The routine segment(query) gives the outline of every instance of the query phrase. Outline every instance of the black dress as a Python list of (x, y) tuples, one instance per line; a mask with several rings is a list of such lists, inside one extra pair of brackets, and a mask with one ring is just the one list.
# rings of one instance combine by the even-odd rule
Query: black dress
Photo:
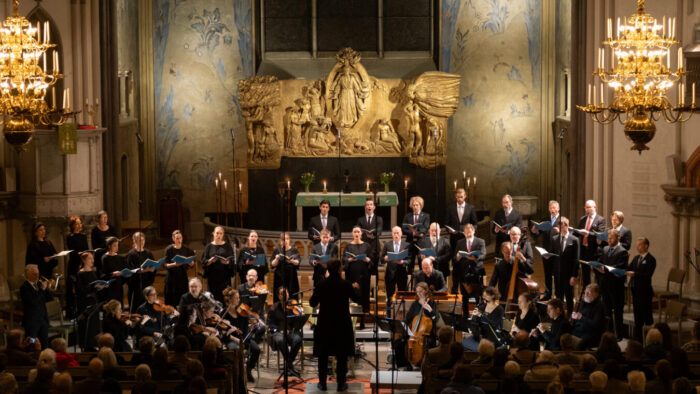
[[(156, 272), (140, 272), (128, 278), (128, 295), (131, 311), (132, 312), (145, 301), (142, 290), (146, 287), (152, 285), (155, 279)], [(149, 250), (144, 248), (141, 252), (135, 249), (131, 249), (128, 253), (126, 258), (127, 262), (127, 268), (132, 269), (137, 269), (148, 259), (154, 259), (153, 255)]]
[(94, 312), (88, 317), (78, 320), (79, 340), (81, 348), (85, 351), (96, 349), (96, 336), (100, 331), (99, 311), (94, 311), (95, 306), (100, 298), (100, 294), (106, 296), (107, 289), (99, 292), (90, 284), (98, 279), (97, 271), (78, 271), (76, 278), (76, 289), (77, 309), (78, 313)]
[(52, 259), (47, 262), (44, 261), (44, 258), (56, 254), (56, 250), (49, 240), (40, 241), (34, 240), (27, 246), (25, 265), (34, 264), (38, 266), (39, 272), (42, 277), (49, 279), (53, 278), (53, 269), (57, 266), (58, 262), (56, 258)]
[[(530, 308), (523, 319), (518, 311), (515, 322), (515, 325), (518, 329), (529, 333), (540, 323), (540, 319), (535, 310)], [(532, 350), (536, 350), (539, 351), (539, 342), (533, 339), (531, 339), (529, 348)]]
[(146, 322), (139, 325), (136, 333), (139, 339), (143, 336), (152, 336), (157, 332), (162, 334), (167, 326), (171, 323), (171, 320), (161, 312), (155, 310), (153, 304), (145, 302), (140, 305), (135, 312), (143, 317), (148, 316), (151, 318)]
[[(203, 252), (201, 260), (204, 267), (203, 272), (204, 276), (207, 280), (207, 287), (217, 301), (224, 302), (222, 293), (225, 288), (231, 284), (231, 279), (234, 277), (236, 268), (233, 259), (234, 252), (231, 246), (227, 241), (220, 245), (216, 245), (212, 243), (207, 244)], [(227, 259), (230, 264), (224, 264), (218, 260), (208, 265), (208, 260), (215, 256), (219, 256)]]
[(113, 278), (111, 274), (115, 271), (120, 271), (126, 268), (126, 261), (124, 257), (120, 255), (111, 255), (105, 254), (102, 258), (102, 266), (101, 279), (107, 281), (114, 279), (114, 282), (110, 284), (107, 290), (107, 300), (115, 299), (122, 303), (123, 303), (123, 278), (119, 277)]
[(265, 266), (255, 266), (251, 260), (250, 264), (246, 261), (244, 261), (243, 254), (246, 253), (253, 255), (264, 255), (265, 253), (263, 248), (259, 246), (252, 248), (245, 246), (240, 249), (238, 256), (238, 268), (239, 276), (241, 283), (245, 282), (248, 269), (255, 269), (257, 273), (258, 281), (265, 282), (265, 276), (269, 271), (267, 264), (267, 260)]
[[(188, 270), (189, 266), (184, 264), (171, 268), (167, 268), (167, 273), (165, 283), (164, 295), (166, 304), (174, 306), (178, 304), (182, 295), (188, 292)], [(194, 251), (184, 245), (178, 249), (173, 245), (169, 245), (165, 250), (165, 259), (164, 264), (170, 264), (175, 256), (179, 255), (185, 257), (189, 257), (194, 255)]]
[(106, 231), (100, 230), (97, 226), (92, 229), (91, 234), (91, 246), (93, 250), (103, 249), (95, 252), (95, 264), (98, 272), (102, 273), (101, 261), (102, 263), (102, 257), (107, 251), (106, 239), (112, 236), (116, 237), (117, 235), (113, 228), (110, 225)]
[(278, 302), (278, 289), (283, 286), (287, 287), (290, 297), (298, 299), (298, 295), (294, 295), (299, 291), (299, 281), (297, 273), (299, 266), (287, 261), (290, 260), (295, 260), (300, 262), (300, 256), (296, 248), (287, 249), (284, 253), (278, 246), (274, 251), (272, 258), (273, 260), (276, 255), (283, 255), (286, 257), (280, 257), (277, 266), (273, 267), (274, 271), (273, 294), (273, 302)]
[(89, 249), (86, 235), (79, 233), (72, 233), (67, 236), (66, 243), (67, 249), (72, 251), (69, 255), (68, 263), (66, 269), (66, 309), (68, 317), (72, 318), (75, 314), (77, 309), (76, 296), (76, 290), (77, 274), (80, 268), (81, 262), (80, 252), (87, 250)]
[(129, 336), (131, 330), (127, 324), (118, 319), (113, 314), (106, 314), (102, 322), (104, 333), (110, 333), (114, 338), (114, 352), (130, 352), (133, 350), (126, 340)]
[(347, 280), (351, 283), (357, 282), (360, 286), (360, 306), (361, 304), (364, 312), (368, 312), (369, 310), (370, 282), (371, 262), (359, 261), (360, 260), (349, 261), (346, 253), (351, 253), (355, 255), (366, 254), (369, 258), (369, 253), (371, 252), (369, 244), (363, 242), (359, 244), (348, 243), (344, 249), (343, 264)]

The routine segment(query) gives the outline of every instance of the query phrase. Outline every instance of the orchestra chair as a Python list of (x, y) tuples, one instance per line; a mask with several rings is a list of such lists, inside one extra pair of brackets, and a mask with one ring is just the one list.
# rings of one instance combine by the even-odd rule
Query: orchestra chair
[[(680, 347), (682, 344), (682, 324), (684, 317), (686, 309), (686, 305), (681, 302), (673, 300), (668, 300), (666, 306), (664, 316), (664, 320), (671, 328), (671, 332), (677, 332), (677, 341), (676, 346)], [(671, 324), (676, 322), (676, 319), (678, 324), (677, 327)]]
[[(657, 299), (659, 311), (658, 312), (658, 320), (661, 321), (662, 313), (662, 301), (666, 299), (670, 299), (675, 298), (679, 301), (681, 300), (683, 292), (683, 285), (684, 281), (687, 271), (677, 268), (671, 268), (668, 273), (667, 280), (666, 291), (655, 291), (655, 295)], [(678, 285), (679, 291), (677, 292), (671, 291), (670, 288), (671, 283), (674, 283)]]
[[(268, 332), (266, 332), (265, 335), (266, 351), (267, 355), (266, 368), (269, 368), (270, 356), (271, 352), (274, 350), (272, 344), (272, 335)], [(279, 351), (275, 351), (277, 358), (277, 367), (278, 373), (280, 370), (280, 353)]]
[(24, 276), (20, 275), (9, 277), (8, 281), (8, 285), (10, 293), (10, 306), (11, 310), (10, 317), (10, 323), (8, 329), (14, 327), (14, 319), (16, 310), (21, 307), (21, 302), (19, 294), (19, 290), (25, 281)]
[(54, 299), (45, 303), (49, 321), (49, 337), (52, 332), (57, 333), (67, 341), (70, 333), (74, 332), (74, 326), (70, 323), (64, 323), (63, 318), (63, 310), (60, 303), (59, 299)]

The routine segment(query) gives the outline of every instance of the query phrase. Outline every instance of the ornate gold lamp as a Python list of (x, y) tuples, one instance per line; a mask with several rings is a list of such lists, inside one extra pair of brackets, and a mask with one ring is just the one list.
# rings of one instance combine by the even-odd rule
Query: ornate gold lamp
[[(655, 121), (662, 117), (669, 123), (683, 122), (689, 119), (695, 109), (695, 84), (692, 85), (692, 99), (690, 104), (685, 102), (685, 84), (681, 81), (685, 74), (682, 47), (678, 47), (676, 71), (671, 70), (672, 47), (680, 42), (675, 39), (675, 18), (664, 17), (661, 24), (654, 18), (645, 12), (644, 0), (637, 0), (638, 5), (636, 13), (629, 17), (617, 20), (616, 34), (613, 38), (613, 20), (607, 19), (607, 39), (598, 51), (598, 63), (593, 75), (600, 79), (600, 102), (598, 102), (596, 84), (588, 85), (587, 105), (578, 108), (590, 115), (593, 120), (602, 124), (608, 124), (617, 119), (624, 124), (624, 133), (633, 143), (632, 149), (641, 152), (650, 148), (645, 144), (653, 139), (656, 131)], [(666, 95), (667, 90), (678, 82), (678, 100), (675, 107)], [(605, 100), (605, 84), (613, 90), (612, 102), (606, 105)], [(605, 63), (606, 46), (610, 47), (612, 54), (609, 65)]]
[(36, 123), (51, 124), (61, 124), (72, 114), (65, 93), (63, 109), (56, 109), (55, 91), (52, 91), (53, 97), (52, 107), (48, 106), (45, 99), (48, 88), (64, 76), (59, 73), (58, 53), (53, 50), (53, 70), (49, 72), (46, 65), (46, 56), (49, 49), (56, 46), (50, 42), (50, 31), (48, 22), (44, 23), (43, 32), (38, 23), (35, 27), (25, 18), (19, 15), (19, 0), (13, 0), (13, 14), (4, 21), (0, 30), (0, 112), (3, 117), (5, 139), (12, 145), (20, 149), (30, 141)]

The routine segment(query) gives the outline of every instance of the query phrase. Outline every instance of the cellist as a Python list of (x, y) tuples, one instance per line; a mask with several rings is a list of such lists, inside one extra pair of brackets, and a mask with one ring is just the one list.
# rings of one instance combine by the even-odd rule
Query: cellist
[[(430, 331), (425, 333), (427, 335), (424, 352), (428, 349), (436, 347), (437, 340), (435, 327), (439, 317), (435, 301), (431, 299), (432, 295), (428, 285), (424, 282), (421, 282), (416, 285), (416, 293), (417, 299), (412, 303), (405, 316), (404, 322), (415, 335), (420, 335), (417, 329), (420, 326), (430, 325)], [(414, 368), (409, 361), (406, 351), (406, 345), (410, 338), (404, 337), (394, 341), (396, 360), (397, 367), (405, 368), (408, 372)], [(414, 338), (419, 340), (422, 338)]]
[(532, 249), (528, 242), (524, 242), (523, 245), (519, 245), (521, 236), (521, 230), (517, 227), (513, 227), (510, 231), (510, 236), (511, 242), (505, 242), (501, 244), (501, 250), (503, 258), (495, 264), (494, 271), (489, 283), (490, 287), (497, 287), (501, 295), (501, 301), (507, 301), (508, 291), (514, 263), (517, 257), (518, 265), (518, 277), (526, 277), (534, 272), (533, 267), (533, 258)]

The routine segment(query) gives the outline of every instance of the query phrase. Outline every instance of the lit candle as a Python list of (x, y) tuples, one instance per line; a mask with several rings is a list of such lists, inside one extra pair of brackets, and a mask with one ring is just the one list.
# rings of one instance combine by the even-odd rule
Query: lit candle
[(601, 48), (601, 67), (599, 68), (604, 69), (605, 67), (605, 48)]
[(408, 180), (406, 177), (405, 182), (405, 189), (407, 189)]
[(603, 106), (604, 100), (604, 94), (603, 83), (601, 83), (600, 86), (601, 105), (602, 106)]
[(95, 104), (98, 105), (99, 105), (99, 98), (96, 98), (95, 100)]
[(678, 66), (677, 64), (678, 69), (681, 69), (682, 67), (682, 62), (683, 64), (682, 57), (682, 49), (683, 48), (679, 47), (677, 56)]
[(63, 101), (63, 103), (62, 108), (64, 109), (68, 108), (66, 107), (67, 93), (67, 88), (64, 88)]
[(454, 190), (458, 189), (457, 188), (457, 180), (454, 180)]
[(326, 190), (327, 188), (327, 183), (324, 179), (323, 184), (323, 189)]
[(225, 180), (223, 182), (225, 192), (227, 189), (227, 180)]
[(86, 98), (85, 102), (86, 106), (89, 105), (89, 99)]
[(67, 109), (70, 110), (71, 104), (70, 92), (70, 88), (67, 88), (67, 102)]
[(215, 186), (218, 191), (219, 180), (217, 179), (215, 179)]
[(466, 179), (466, 171), (463, 171), (463, 179)]
[(671, 33), (670, 35), (672, 39), (675, 38), (676, 22), (676, 17), (672, 18), (672, 24)]
[(242, 183), (240, 182), (238, 183), (239, 193), (242, 191)]
[(607, 20), (607, 36), (610, 40), (612, 37), (612, 20), (613, 19), (609, 18)]
[(587, 105), (590, 105), (591, 103), (591, 92), (592, 86), (589, 82), (588, 86), (587, 103)]
[(49, 43), (50, 41), (50, 26), (48, 21), (45, 21), (44, 29), (45, 33), (45, 43)]
[(695, 84), (693, 81), (692, 86), (692, 103), (691, 101), (693, 108), (695, 105)]
[(473, 180), (474, 186), (476, 186), (477, 181), (477, 177), (475, 176)]
[(666, 33), (666, 16), (663, 16), (662, 22), (663, 20), (662, 27), (662, 37), (665, 37)]
[(287, 190), (290, 190), (291, 188), (290, 180), (288, 178), (287, 183)]
[(596, 103), (596, 98), (597, 94), (596, 87), (594, 84), (593, 89), (593, 104), (595, 107)]
[(369, 190), (370, 185), (370, 181), (368, 179), (366, 182), (366, 190)]
[(58, 53), (55, 51), (53, 51), (53, 59), (54, 63), (53, 68), (54, 72), (56, 73), (60, 72), (58, 56)]
[(471, 181), (471, 178), (467, 178), (467, 189), (469, 189)]
[(222, 177), (222, 173), (220, 171), (218, 174), (218, 178), (220, 181)]

